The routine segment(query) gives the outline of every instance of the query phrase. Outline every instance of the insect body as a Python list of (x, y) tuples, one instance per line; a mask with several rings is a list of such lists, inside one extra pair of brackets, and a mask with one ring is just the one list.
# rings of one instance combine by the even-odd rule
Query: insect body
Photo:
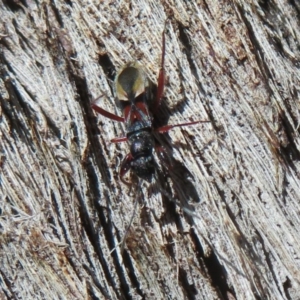
[[(150, 181), (154, 171), (153, 150), (155, 146), (155, 142), (152, 132), (152, 117), (148, 106), (153, 98), (151, 83), (140, 65), (136, 63), (129, 63), (120, 71), (116, 78), (116, 93), (119, 100), (123, 101), (124, 111), (124, 116), (126, 123), (126, 129), (127, 133), (126, 138), (128, 140), (130, 147), (130, 152), (126, 157), (121, 166), (120, 175), (121, 179), (130, 168), (140, 178)], [(117, 139), (112, 141), (119, 141)]]
[(126, 173), (131, 169), (139, 178), (146, 180), (150, 182), (155, 172), (155, 166), (153, 154), (154, 149), (159, 152), (163, 152), (163, 148), (158, 146), (155, 140), (154, 132), (163, 133), (175, 127), (195, 124), (202, 121), (198, 121), (173, 125), (168, 125), (157, 128), (153, 128), (153, 118), (161, 102), (164, 86), (164, 66), (165, 44), (165, 29), (162, 35), (162, 55), (160, 68), (157, 85), (156, 93), (154, 96), (152, 82), (150, 81), (141, 65), (135, 62), (131, 62), (125, 65), (118, 73), (115, 80), (115, 90), (116, 98), (120, 101), (123, 111), (123, 117), (118, 116), (103, 109), (94, 103), (92, 105), (93, 109), (102, 115), (113, 120), (121, 122), (125, 122), (127, 135), (124, 137), (116, 138), (111, 141), (115, 143), (127, 141), (130, 146), (130, 151), (123, 160), (120, 170), (120, 177), (122, 181), (126, 183), (123, 178)]

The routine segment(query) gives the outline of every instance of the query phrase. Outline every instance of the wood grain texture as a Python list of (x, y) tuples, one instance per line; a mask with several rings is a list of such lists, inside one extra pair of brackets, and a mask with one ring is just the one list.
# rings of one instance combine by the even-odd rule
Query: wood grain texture
[[(60, 1), (2, 0), (0, 4), (0, 94), (1, 106), (0, 135), (1, 139), (0, 228), (0, 299), (300, 299), (300, 208), (299, 65), (300, 5), (295, 1), (276, 0), (270, 1), (104, 1), (88, 0)], [(114, 103), (112, 87), (115, 71), (132, 59), (144, 65), (151, 80), (156, 81), (160, 63), (162, 31), (166, 17), (170, 17), (166, 32), (166, 79), (165, 100), (159, 116), (172, 124), (194, 120), (207, 120), (211, 122), (184, 128), (177, 128), (161, 138), (171, 153), (176, 166), (156, 184), (141, 184), (142, 193), (134, 184), (130, 189), (118, 180), (118, 166), (128, 151), (128, 144), (109, 144), (111, 139), (124, 133), (124, 125), (95, 114), (90, 108), (91, 101), (101, 95), (100, 104), (105, 109), (120, 114)], [(134, 203), (137, 198), (141, 198), (121, 256), (120, 245), (132, 214)]]

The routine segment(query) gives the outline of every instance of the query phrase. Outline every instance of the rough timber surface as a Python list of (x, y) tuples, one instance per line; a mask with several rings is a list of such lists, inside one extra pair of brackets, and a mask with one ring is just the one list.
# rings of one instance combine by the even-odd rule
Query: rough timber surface
[[(294, 299), (300, 299), (300, 139), (299, 134), (300, 44), (300, 6), (297, 1), (278, 0), (264, 1), (107, 1), (86, 0), (62, 1), (2, 0), (0, 4), (0, 87), (1, 112), (0, 123), (1, 150), (0, 217), (0, 299)], [(119, 164), (129, 150), (126, 144), (110, 144), (110, 139), (123, 134), (124, 125), (95, 114), (90, 107), (91, 102), (101, 94), (101, 107), (120, 114), (114, 104), (112, 81), (116, 70), (129, 60), (137, 60), (145, 67), (151, 79), (156, 81), (160, 60), (162, 31), (166, 17), (170, 17), (166, 32), (166, 83), (164, 103), (160, 113), (171, 124), (193, 120), (207, 120), (211, 122), (184, 128), (177, 128), (162, 138), (164, 145), (171, 149), (175, 166), (168, 175), (162, 168), (160, 182), (152, 185), (143, 183), (141, 188), (124, 186), (118, 179)], [(134, 220), (127, 237), (123, 254), (119, 247), (132, 214), (136, 197), (140, 198)]]

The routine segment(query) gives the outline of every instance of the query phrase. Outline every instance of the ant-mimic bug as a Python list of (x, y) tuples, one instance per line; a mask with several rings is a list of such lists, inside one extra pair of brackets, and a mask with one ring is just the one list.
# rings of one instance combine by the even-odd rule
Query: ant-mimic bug
[(123, 110), (123, 117), (118, 116), (107, 111), (93, 103), (92, 108), (100, 114), (106, 117), (119, 122), (125, 122), (127, 135), (123, 137), (115, 138), (110, 142), (116, 143), (128, 141), (130, 147), (130, 151), (126, 156), (123, 161), (120, 168), (120, 178), (124, 183), (129, 184), (124, 180), (124, 176), (130, 169), (140, 178), (150, 182), (155, 172), (155, 166), (153, 154), (154, 148), (160, 156), (164, 156), (164, 148), (157, 144), (154, 133), (164, 133), (175, 127), (187, 126), (209, 121), (197, 121), (173, 125), (168, 125), (157, 128), (153, 128), (153, 119), (161, 103), (163, 94), (165, 77), (164, 72), (165, 44), (165, 34), (166, 22), (162, 35), (162, 51), (161, 62), (157, 84), (156, 95), (154, 95), (152, 83), (141, 65), (136, 62), (131, 62), (122, 67), (117, 74), (114, 84), (116, 98), (120, 101), (121, 106)]

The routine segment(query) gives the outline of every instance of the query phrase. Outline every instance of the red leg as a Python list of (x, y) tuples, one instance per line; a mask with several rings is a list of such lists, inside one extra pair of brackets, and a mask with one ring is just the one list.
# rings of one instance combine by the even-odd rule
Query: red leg
[(200, 123), (204, 123), (209, 122), (211, 121), (193, 121), (193, 122), (177, 124), (173, 125), (168, 125), (164, 126), (154, 129), (155, 131), (160, 133), (164, 133), (175, 127), (179, 127), (192, 125)]
[(93, 103), (91, 106), (92, 108), (93, 109), (100, 114), (110, 119), (120, 122), (124, 122), (126, 120), (122, 117), (120, 117), (105, 110)]
[(111, 143), (120, 143), (128, 140), (129, 139), (125, 136), (123, 137), (118, 137), (111, 140)]
[(128, 153), (124, 159), (121, 165), (120, 171), (119, 175), (122, 182), (128, 185), (130, 185), (131, 184), (123, 179), (125, 178), (123, 178), (126, 173), (130, 170), (131, 166), (131, 162), (133, 159), (132, 155), (130, 154), (132, 153)]
[(166, 20), (164, 27), (164, 29), (162, 35), (162, 49), (161, 64), (159, 72), (157, 87), (156, 100), (155, 98), (154, 112), (157, 111), (158, 107), (160, 106), (164, 89), (164, 82), (165, 78), (164, 69), (165, 48), (165, 33), (166, 25), (167, 21)]

